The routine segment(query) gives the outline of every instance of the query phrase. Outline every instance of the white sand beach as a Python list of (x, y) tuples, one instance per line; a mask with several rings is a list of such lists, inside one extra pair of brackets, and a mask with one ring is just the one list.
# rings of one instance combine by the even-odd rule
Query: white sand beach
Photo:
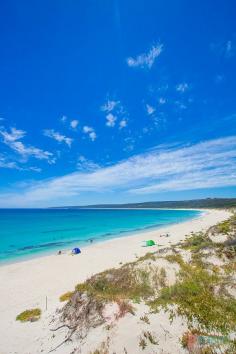
[[(80, 255), (73, 256), (67, 253), (60, 255), (52, 255), (2, 266), (0, 268), (1, 295), (0, 308), (0, 354), (25, 354), (48, 353), (53, 346), (51, 337), (53, 333), (49, 331), (49, 323), (56, 308), (62, 306), (58, 299), (61, 294), (74, 289), (75, 285), (94, 274), (107, 269), (134, 260), (148, 252), (153, 251), (171, 244), (175, 244), (184, 239), (188, 233), (204, 230), (229, 217), (230, 212), (222, 210), (205, 210), (205, 214), (194, 220), (130, 236), (115, 239), (85, 247)], [(30, 323), (21, 323), (15, 320), (17, 315), (26, 309), (37, 307), (42, 308), (42, 317), (38, 322)], [(158, 244), (148, 248), (142, 247), (142, 240), (152, 239)], [(119, 335), (127, 337), (129, 323), (122, 319), (124, 332)], [(71, 353), (71, 348), (65, 346), (54, 353)], [(92, 347), (87, 343), (81, 353), (89, 353)], [(160, 235), (170, 233), (170, 237), (160, 237)], [(124, 353), (119, 350), (119, 344), (117, 344), (117, 353)], [(176, 323), (177, 329), (182, 323)], [(91, 338), (91, 344), (96, 338)], [(178, 353), (177, 349), (171, 353)], [(46, 307), (46, 296), (47, 298), (47, 310)], [(135, 324), (132, 329), (135, 331)]]

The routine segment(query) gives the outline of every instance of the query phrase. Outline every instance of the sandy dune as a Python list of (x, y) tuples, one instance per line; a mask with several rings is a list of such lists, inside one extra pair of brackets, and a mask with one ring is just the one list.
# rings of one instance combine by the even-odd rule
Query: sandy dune
[[(58, 299), (60, 295), (69, 290), (73, 290), (76, 284), (83, 281), (91, 275), (109, 268), (118, 266), (122, 263), (134, 260), (148, 252), (167, 245), (174, 244), (184, 239), (186, 235), (192, 232), (203, 230), (229, 217), (229, 212), (221, 210), (206, 210), (204, 215), (194, 220), (174, 225), (160, 229), (137, 234), (132, 236), (110, 240), (99, 244), (95, 244), (82, 249), (82, 254), (76, 256), (72, 256), (67, 253), (59, 256), (55, 255), (47, 256), (8, 265), (0, 266), (1, 295), (0, 308), (0, 354), (32, 354), (44, 352), (48, 352), (52, 346), (51, 334), (48, 328), (49, 319), (51, 315), (60, 304)], [(42, 319), (34, 323), (27, 323), (23, 324), (16, 321), (16, 315), (26, 309), (40, 306), (43, 312)], [(149, 248), (141, 247), (142, 241), (151, 238), (157, 242), (158, 246), (154, 246)], [(56, 352), (58, 353), (71, 353), (64, 348)], [(165, 234), (167, 231), (171, 237), (160, 237), (161, 234)], [(87, 349), (81, 353), (89, 353), (89, 346), (85, 346)], [(47, 298), (47, 311), (46, 308), (46, 296)]]

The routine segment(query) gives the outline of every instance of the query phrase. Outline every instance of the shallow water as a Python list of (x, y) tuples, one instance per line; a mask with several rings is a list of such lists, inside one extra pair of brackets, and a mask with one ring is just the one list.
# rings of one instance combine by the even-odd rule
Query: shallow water
[(47, 253), (52, 253), (62, 249), (69, 248), (75, 245), (81, 247), (89, 243), (92, 238), (94, 243), (116, 237), (124, 237), (132, 232), (154, 227), (158, 228), (170, 224), (186, 221), (200, 215), (201, 211), (189, 210), (142, 210), (86, 209), (79, 209), (75, 210), (71, 209), (16, 209), (12, 210), (0, 209), (0, 262), (14, 261), (26, 258), (30, 258)]

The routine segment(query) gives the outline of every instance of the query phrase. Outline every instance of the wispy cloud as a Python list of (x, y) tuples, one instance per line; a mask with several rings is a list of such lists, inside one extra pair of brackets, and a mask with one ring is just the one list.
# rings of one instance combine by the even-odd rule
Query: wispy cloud
[(189, 85), (188, 84), (184, 82), (185, 83), (181, 83), (177, 85), (176, 86), (176, 91), (183, 93), (189, 89)]
[(116, 126), (116, 122), (120, 129), (124, 128), (127, 126), (128, 122), (126, 118), (127, 114), (123, 106), (120, 101), (116, 100), (112, 100), (108, 99), (105, 103), (105, 104), (101, 106), (101, 111), (106, 112), (106, 126), (112, 128)]
[(72, 120), (70, 123), (71, 128), (76, 129), (79, 123), (79, 121), (77, 120)]
[(164, 97), (160, 97), (158, 101), (160, 105), (162, 105), (166, 103), (166, 99)]
[(179, 190), (231, 186), (236, 185), (236, 136), (232, 136), (203, 142), (187, 146), (168, 148), (163, 147), (157, 148), (147, 153), (135, 156), (108, 167), (102, 167), (92, 171), (84, 172), (78, 171), (71, 174), (34, 184), (23, 190), (18, 193), (6, 194), (0, 194), (0, 205), (6, 205), (6, 200), (9, 205), (34, 205), (53, 204), (67, 200), (84, 192), (94, 192), (103, 193), (119, 191), (119, 193), (148, 194)]
[(22, 130), (17, 129), (13, 127), (11, 127), (10, 130), (10, 132), (8, 132), (3, 128), (1, 128), (0, 133), (2, 135), (4, 143), (8, 144), (12, 142), (16, 141), (22, 138), (26, 135), (26, 132)]
[(106, 117), (106, 126), (110, 127), (114, 127), (115, 125), (116, 120), (117, 120), (116, 116), (111, 113), (109, 113)]
[(232, 41), (228, 40), (226, 43), (225, 49), (226, 55), (227, 56), (231, 56), (232, 54)]
[(45, 136), (53, 139), (60, 143), (66, 143), (70, 148), (73, 141), (73, 139), (65, 136), (57, 132), (52, 129), (45, 129), (43, 133), (44, 133)]
[(88, 126), (84, 126), (83, 128), (83, 132), (88, 135), (91, 140), (94, 141), (96, 140), (97, 136), (95, 131), (94, 128)]
[(151, 69), (156, 59), (159, 57), (163, 50), (163, 44), (159, 44), (153, 45), (147, 53), (143, 53), (134, 58), (135, 57), (128, 57), (127, 59), (127, 63), (129, 67), (135, 67), (146, 68)]
[(176, 106), (177, 107), (181, 110), (183, 110), (187, 109), (187, 105), (184, 103), (178, 100), (174, 102)]
[(126, 119), (122, 119), (119, 123), (119, 125), (120, 129), (125, 128), (127, 125), (127, 120)]
[(2, 155), (0, 155), (0, 168), (15, 169), (20, 170), (20, 168), (16, 162), (14, 161), (9, 161)]
[(148, 104), (146, 104), (146, 108), (145, 106), (147, 114), (149, 115), (153, 115), (154, 114), (156, 110), (155, 107), (152, 106)]
[(82, 155), (80, 155), (77, 162), (77, 170), (85, 172), (86, 170), (86, 172), (91, 171), (89, 172), (94, 171), (100, 168), (100, 166), (94, 162), (90, 160), (89, 160)]
[(14, 169), (20, 171), (28, 171), (41, 172), (42, 170), (41, 168), (33, 166), (25, 167), (21, 166), (15, 161), (9, 161), (8, 157), (4, 156), (5, 155), (0, 155), (0, 168), (10, 169)]
[(60, 122), (64, 122), (63, 123), (67, 121), (67, 116), (63, 115), (60, 120), (62, 121)]
[(25, 131), (16, 129), (17, 128), (12, 127), (11, 126), (10, 131), (7, 131), (3, 128), (0, 129), (0, 135), (2, 138), (2, 142), (6, 145), (11, 149), (26, 159), (30, 157), (33, 157), (40, 160), (46, 160), (50, 163), (54, 163), (55, 161), (55, 157), (54, 159), (53, 154), (49, 152), (30, 145), (27, 146), (23, 143), (20, 140), (25, 137), (26, 133)]
[(108, 113), (112, 111), (119, 105), (120, 105), (120, 101), (110, 100), (109, 101), (109, 98), (105, 104), (101, 106), (101, 110)]
[(232, 40), (228, 40), (220, 42), (212, 43), (210, 45), (211, 50), (216, 53), (216, 54), (226, 58), (231, 58), (236, 53), (234, 52), (235, 46), (235, 42), (234, 44)]

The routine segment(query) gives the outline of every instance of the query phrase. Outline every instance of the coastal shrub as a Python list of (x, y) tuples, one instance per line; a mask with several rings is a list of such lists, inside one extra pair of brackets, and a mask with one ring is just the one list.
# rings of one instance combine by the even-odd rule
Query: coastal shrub
[(177, 254), (172, 254), (165, 256), (165, 259), (169, 261), (171, 263), (178, 263), (180, 266), (184, 264), (184, 262), (182, 256), (180, 254), (176, 253)]
[(203, 249), (208, 247), (212, 247), (213, 246), (213, 242), (211, 240), (205, 233), (201, 232), (197, 233), (192, 233), (190, 237), (187, 238), (184, 242), (182, 246), (183, 249), (187, 249), (193, 252), (198, 252)]
[(225, 256), (228, 260), (235, 260), (236, 258), (236, 245), (232, 245), (225, 243), (223, 244), (218, 244), (216, 248), (216, 254), (219, 258), (223, 258), (224, 260)]
[(60, 299), (59, 297), (60, 302), (69, 301), (73, 295), (75, 293), (73, 292), (69, 291), (60, 296)]
[(223, 295), (217, 293), (216, 289), (222, 285), (225, 279), (218, 274), (218, 272), (214, 271), (209, 272), (205, 269), (194, 264), (190, 264), (182, 263), (181, 269), (179, 273), (177, 282), (173, 285), (162, 288), (158, 297), (148, 303), (155, 313), (161, 307), (168, 309), (170, 305), (176, 305), (176, 314), (185, 317), (191, 326), (197, 323), (200, 330), (218, 331), (222, 333), (227, 333), (236, 328), (236, 299)]
[(111, 269), (93, 276), (84, 283), (76, 285), (76, 290), (82, 292), (87, 292), (91, 296), (95, 297), (101, 300), (110, 301), (118, 301), (122, 299), (130, 299), (137, 300), (142, 298), (146, 298), (152, 295), (154, 291), (151, 286), (149, 280), (149, 276), (148, 272), (139, 269), (135, 269), (132, 264), (129, 264), (117, 269)]
[(225, 221), (224, 221), (218, 224), (217, 227), (217, 231), (220, 233), (224, 234), (228, 234), (230, 232), (231, 228), (231, 221), (230, 219)]
[(234, 231), (236, 230), (236, 214), (234, 213), (229, 219), (219, 223), (211, 228), (209, 229), (212, 230), (214, 234), (219, 234), (219, 233), (223, 234), (228, 235)]
[(35, 309), (26, 310), (19, 314), (16, 318), (17, 321), (25, 322), (29, 321), (33, 322), (39, 320), (39, 319), (41, 315), (41, 310), (38, 308), (33, 308)]

